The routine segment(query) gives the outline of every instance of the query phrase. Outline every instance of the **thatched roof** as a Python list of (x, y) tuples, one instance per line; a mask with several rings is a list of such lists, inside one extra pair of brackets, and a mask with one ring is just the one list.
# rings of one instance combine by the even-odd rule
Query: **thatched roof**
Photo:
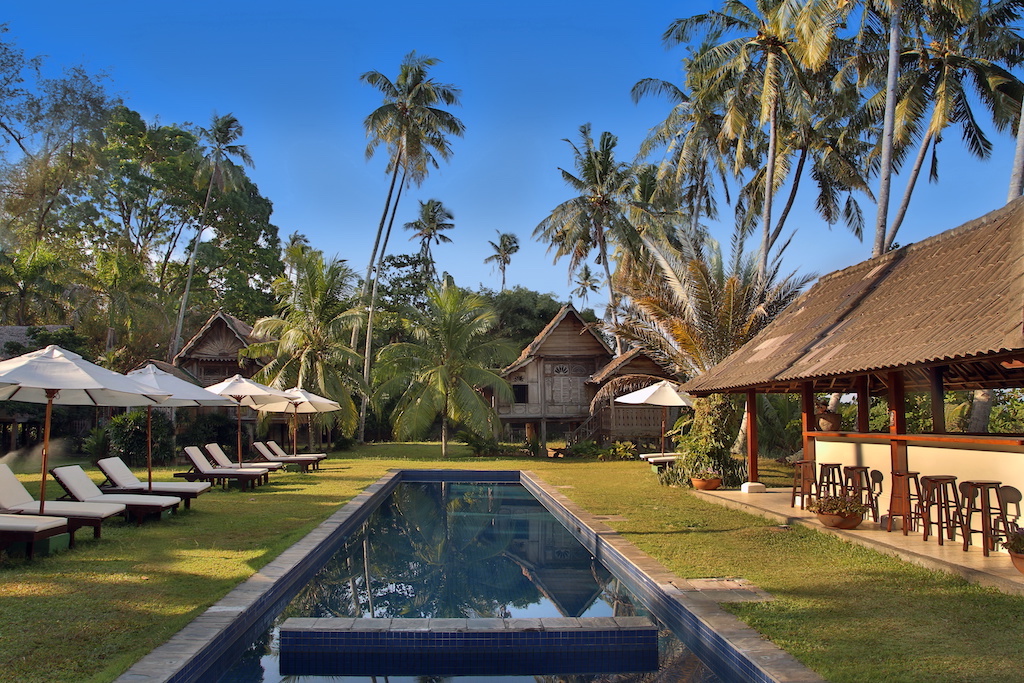
[(685, 391), (701, 395), (754, 388), (765, 391), (796, 391), (803, 381), (813, 381), (816, 391), (850, 390), (856, 376), (869, 375), (871, 391), (882, 390), (887, 371), (903, 370), (908, 390), (925, 390), (929, 385), (929, 368), (942, 367), (946, 389), (1024, 387), (1024, 314), (1024, 198), (977, 219), (925, 240), (825, 276), (750, 342), (705, 374), (684, 384)]

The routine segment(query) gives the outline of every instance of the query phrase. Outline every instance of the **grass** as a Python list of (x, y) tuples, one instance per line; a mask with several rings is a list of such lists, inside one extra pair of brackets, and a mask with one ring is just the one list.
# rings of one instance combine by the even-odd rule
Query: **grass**
[[(390, 468), (531, 469), (594, 514), (623, 515), (611, 525), (678, 575), (688, 577), (744, 576), (775, 596), (774, 602), (727, 606), (732, 612), (830, 681), (1016, 681), (1024, 650), (1024, 598), (1002, 594), (942, 573), (931, 572), (807, 528), (782, 529), (769, 521), (702, 501), (686, 490), (659, 486), (655, 475), (641, 463), (535, 458), (495, 459), (473, 457), (461, 446), (444, 462), (437, 444), (381, 444), (333, 455), (320, 473), (276, 476), (271, 486), (252, 492), (218, 490), (198, 498), (192, 511), (141, 527), (109, 524), (100, 542), (81, 532), (78, 549), (28, 563), (16, 559), (0, 561), (0, 681), (110, 681), (309, 530)], [(788, 468), (764, 462), (761, 476), (771, 484), (789, 484)], [(23, 475), (31, 490), (36, 475)], [(159, 479), (171, 479), (170, 470), (161, 470)]]

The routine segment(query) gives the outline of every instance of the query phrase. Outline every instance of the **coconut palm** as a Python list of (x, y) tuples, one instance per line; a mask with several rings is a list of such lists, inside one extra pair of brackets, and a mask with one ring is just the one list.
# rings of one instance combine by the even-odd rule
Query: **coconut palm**
[(431, 243), (451, 243), (451, 239), (441, 231), (454, 229), (453, 214), (439, 200), (431, 199), (425, 202), (420, 201), (419, 217), (414, 221), (405, 223), (403, 227), (414, 232), (410, 239), (420, 239), (420, 254), (423, 259), (424, 269), (424, 277), (430, 279), (436, 278), (436, 270), (430, 247)]
[(494, 251), (494, 253), (484, 259), (484, 263), (494, 263), (499, 270), (501, 275), (501, 291), (504, 292), (506, 288), (506, 268), (510, 264), (511, 258), (519, 249), (519, 244), (517, 236), (513, 233), (502, 233), (496, 230), (499, 238), (497, 243), (492, 241), (488, 241)]
[(238, 143), (244, 131), (236, 117), (231, 113), (221, 116), (213, 115), (210, 128), (199, 128), (200, 143), (204, 146), (204, 155), (197, 168), (195, 178), (197, 185), (206, 184), (206, 195), (197, 224), (196, 233), (189, 256), (187, 274), (171, 345), (171, 357), (177, 354), (180, 347), (183, 322), (194, 272), (196, 255), (205, 226), (205, 221), (215, 188), (221, 192), (234, 190), (244, 177), (244, 170), (233, 162), (233, 158), (239, 159), (243, 164), (252, 167), (253, 162), (246, 147)]
[(584, 264), (576, 274), (574, 282), (576, 286), (572, 291), (572, 294), (581, 298), (585, 304), (587, 299), (590, 294), (599, 291), (601, 283), (600, 278), (592, 272), (588, 264)]
[(512, 352), (506, 343), (495, 338), (493, 331), (498, 317), (482, 297), (459, 289), (450, 279), (442, 284), (428, 288), (426, 307), (407, 309), (405, 324), (414, 341), (393, 343), (380, 350), (377, 360), (375, 402), (398, 398), (391, 416), (396, 438), (412, 438), (426, 433), (439, 415), (441, 420), (442, 457), (447, 457), (450, 425), (457, 422), (476, 434), (493, 434), (497, 426), (497, 416), (480, 390), (488, 388), (506, 400), (512, 400), (511, 386), (493, 369), (511, 358)]
[[(427, 177), (430, 167), (438, 168), (438, 159), (448, 160), (451, 155), (449, 136), (462, 137), (465, 125), (459, 119), (440, 107), (458, 105), (461, 91), (453, 85), (438, 82), (429, 76), (429, 69), (441, 61), (435, 58), (420, 56), (413, 50), (403, 58), (397, 78), (393, 81), (379, 71), (369, 71), (360, 76), (361, 81), (380, 91), (384, 103), (368, 115), (363, 123), (369, 139), (365, 156), (370, 159), (382, 144), (390, 154), (387, 169), (391, 174), (391, 181), (369, 261), (360, 299), (365, 301), (370, 291), (367, 307), (366, 336), (364, 351), (364, 381), (369, 382), (375, 295), (374, 267), (379, 271), (403, 187), (408, 183), (419, 185)], [(360, 440), (362, 440), (365, 421), (365, 401), (360, 416)], [(353, 330), (351, 346), (355, 347), (357, 330)]]
[(0, 310), (9, 323), (17, 325), (43, 324), (53, 322), (62, 322), (65, 310), (64, 285), (66, 270), (65, 263), (40, 242), (31, 248), (14, 251), (0, 250)]
[[(573, 149), (576, 175), (560, 168), (563, 179), (578, 195), (558, 205), (534, 230), (534, 236), (548, 243), (549, 249), (554, 248), (556, 261), (563, 256), (569, 256), (569, 271), (574, 272), (587, 260), (593, 250), (597, 251), (596, 263), (604, 267), (609, 299), (609, 315), (614, 326), (618, 322), (617, 311), (618, 302), (611, 275), (610, 261), (612, 247), (631, 252), (637, 251), (640, 239), (639, 233), (627, 216), (635, 176), (630, 165), (615, 159), (617, 137), (604, 131), (595, 145), (590, 124), (580, 126), (580, 145), (565, 139)], [(617, 341), (617, 351), (621, 353), (621, 344)]]
[(345, 343), (350, 327), (358, 323), (360, 316), (358, 309), (353, 307), (355, 272), (342, 260), (335, 259), (325, 260), (317, 251), (311, 251), (297, 261), (295, 282), (284, 276), (273, 284), (280, 303), (278, 316), (259, 319), (254, 326), (253, 336), (267, 340), (252, 344), (240, 353), (249, 358), (272, 358), (255, 376), (257, 380), (281, 389), (295, 387), (303, 388), (337, 401), (341, 406), (341, 410), (318, 415), (322, 420), (339, 425), (346, 434), (351, 434), (356, 425), (357, 413), (352, 394), (363, 389), (358, 370), (359, 355)]

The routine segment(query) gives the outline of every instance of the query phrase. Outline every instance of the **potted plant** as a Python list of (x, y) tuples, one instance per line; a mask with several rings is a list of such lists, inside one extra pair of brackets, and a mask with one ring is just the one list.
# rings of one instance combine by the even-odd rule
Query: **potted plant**
[(1006, 540), (1002, 542), (1003, 547), (1009, 554), (1014, 566), (1019, 572), (1024, 573), (1024, 530), (1018, 530), (1008, 536)]
[(713, 490), (719, 488), (722, 483), (722, 473), (713, 467), (707, 466), (702, 466), (691, 470), (690, 475), (691, 483), (695, 489), (702, 490)]
[(815, 514), (824, 526), (843, 529), (854, 529), (862, 522), (864, 513), (870, 508), (861, 502), (858, 498), (849, 496), (825, 496), (814, 500), (808, 504), (807, 509)]

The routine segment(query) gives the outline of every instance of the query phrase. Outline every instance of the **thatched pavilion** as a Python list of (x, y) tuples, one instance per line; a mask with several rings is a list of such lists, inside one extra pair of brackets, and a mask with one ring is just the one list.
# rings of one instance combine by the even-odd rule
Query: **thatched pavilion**
[[(882, 471), (888, 488), (892, 471), (905, 470), (956, 475), (960, 479), (994, 479), (1024, 491), (1024, 435), (945, 433), (943, 391), (1024, 387), (1024, 198), (954, 229), (825, 276), (750, 342), (707, 373), (683, 385), (690, 394), (737, 393), (747, 396), (749, 480), (744, 490), (757, 491), (756, 394), (763, 392), (796, 392), (802, 396), (804, 458), (825, 462), (867, 466)], [(851, 431), (818, 431), (814, 414), (814, 395), (833, 392), (856, 393), (859, 415)], [(925, 392), (931, 396), (933, 428), (924, 434), (907, 434), (905, 404), (907, 392)], [(891, 423), (888, 432), (869, 432), (867, 407), (871, 396), (887, 397)], [(881, 506), (884, 513), (890, 492), (886, 487)]]

